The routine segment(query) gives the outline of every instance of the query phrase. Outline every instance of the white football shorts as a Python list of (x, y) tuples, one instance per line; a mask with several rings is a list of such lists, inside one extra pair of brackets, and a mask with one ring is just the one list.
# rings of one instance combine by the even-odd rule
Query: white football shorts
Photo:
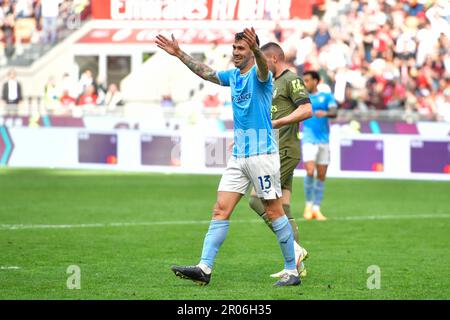
[(303, 162), (308, 162), (313, 161), (317, 163), (315, 164), (322, 165), (329, 165), (330, 161), (330, 151), (329, 144), (321, 144), (303, 143), (302, 146), (302, 154)]
[(238, 157), (231, 156), (228, 161), (227, 166), (219, 184), (218, 191), (229, 192), (234, 192), (242, 194), (246, 193), (250, 186), (252, 184), (259, 198), (267, 200), (281, 198), (282, 195), (280, 177), (280, 159), (278, 151), (278, 153), (257, 155), (248, 157)]

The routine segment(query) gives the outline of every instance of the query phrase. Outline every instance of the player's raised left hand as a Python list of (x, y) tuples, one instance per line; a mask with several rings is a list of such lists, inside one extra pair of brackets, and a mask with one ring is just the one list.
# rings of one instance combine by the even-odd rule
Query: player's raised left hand
[(162, 35), (158, 34), (156, 38), (155, 42), (159, 48), (163, 49), (165, 51), (170, 54), (177, 57), (181, 50), (179, 46), (177, 41), (173, 35), (172, 33), (171, 37), (171, 41)]
[(253, 27), (251, 28), (245, 28), (243, 32), (244, 32), (244, 41), (246, 41), (252, 51), (257, 50), (259, 47), (257, 43), (257, 36), (255, 31)]

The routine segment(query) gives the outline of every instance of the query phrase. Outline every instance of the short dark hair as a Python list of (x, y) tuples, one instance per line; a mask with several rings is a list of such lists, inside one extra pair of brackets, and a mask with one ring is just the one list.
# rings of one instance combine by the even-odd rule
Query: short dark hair
[(309, 70), (311, 71), (304, 72), (303, 76), (309, 75), (315, 80), (317, 80), (317, 82), (320, 82), (321, 78), (318, 72), (317, 71)]
[[(235, 41), (243, 40), (244, 38), (244, 32), (240, 32), (235, 34)], [(256, 42), (258, 46), (260, 45), (260, 41), (258, 35), (256, 35)]]
[(285, 59), (285, 55), (283, 50), (281, 47), (281, 46), (274, 42), (269, 42), (261, 47), (261, 51), (264, 51), (273, 50), (273, 51), (278, 57), (284, 61)]

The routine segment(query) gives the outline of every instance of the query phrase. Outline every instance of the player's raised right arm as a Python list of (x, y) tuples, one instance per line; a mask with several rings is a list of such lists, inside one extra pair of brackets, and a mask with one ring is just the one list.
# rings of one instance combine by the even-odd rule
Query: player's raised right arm
[(205, 80), (210, 81), (217, 84), (220, 84), (220, 81), (215, 70), (204, 64), (196, 60), (186, 53), (180, 49), (177, 41), (173, 35), (171, 35), (171, 41), (162, 35), (158, 35), (155, 41), (158, 47), (162, 49), (168, 53), (178, 58), (193, 72)]

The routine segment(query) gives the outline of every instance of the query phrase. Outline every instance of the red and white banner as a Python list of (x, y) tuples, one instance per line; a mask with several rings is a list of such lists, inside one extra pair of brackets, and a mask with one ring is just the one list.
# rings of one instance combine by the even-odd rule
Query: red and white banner
[(181, 20), (196, 21), (207, 20), (225, 21), (236, 20), (271, 20), (278, 21), (296, 19), (309, 19), (311, 16), (311, 0), (92, 0), (92, 12), (94, 19), (103, 19), (121, 21), (138, 21)]
[[(168, 35), (173, 34), (180, 43), (201, 45), (204, 44), (211, 44), (214, 40), (219, 44), (230, 44), (234, 42), (235, 33), (243, 31), (240, 29), (227, 28), (223, 29), (217, 28), (200, 29), (184, 28), (173, 29), (155, 28), (146, 29), (140, 28), (106, 29), (95, 28), (91, 30), (77, 41), (78, 44), (153, 44), (157, 35), (162, 34)], [(284, 29), (283, 32), (287, 38), (295, 31), (292, 29)]]

